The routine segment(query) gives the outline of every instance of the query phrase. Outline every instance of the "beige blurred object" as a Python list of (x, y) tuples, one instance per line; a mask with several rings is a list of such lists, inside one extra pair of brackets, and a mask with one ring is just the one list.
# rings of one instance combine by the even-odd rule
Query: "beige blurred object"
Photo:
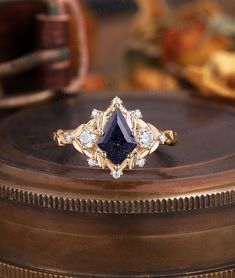
[(81, 90), (84, 92), (97, 92), (105, 90), (107, 87), (107, 81), (103, 75), (92, 73), (90, 73), (86, 78), (83, 83), (81, 87)]
[(212, 71), (216, 71), (220, 77), (221, 76), (222, 78), (226, 78), (231, 75), (235, 76), (235, 54), (231, 52), (217, 52), (212, 55), (207, 64), (207, 67)]
[[(163, 60), (165, 64), (173, 62), (183, 67), (189, 65), (195, 65), (199, 66), (204, 65), (210, 56), (215, 52), (223, 50), (232, 50), (234, 38), (225, 32), (225, 17), (228, 26), (228, 19), (223, 13), (222, 8), (214, 1), (193, 1), (192, 3), (186, 4), (181, 7), (171, 14), (171, 18), (167, 19), (171, 22), (170, 24), (163, 34), (161, 42)], [(223, 31), (218, 32), (219, 27), (211, 23), (220, 17), (220, 20), (223, 14), (223, 20), (220, 21), (220, 30), (222, 27)], [(234, 23), (229, 21), (229, 25)], [(174, 26), (174, 28), (170, 27)]]
[(213, 54), (205, 65), (201, 67), (193, 66), (189, 66), (185, 68), (184, 73), (187, 79), (191, 82), (197, 87), (198, 87), (201, 92), (206, 95), (211, 95), (235, 99), (235, 54), (231, 52), (224, 52), (220, 51)]
[(145, 45), (139, 51), (146, 54), (146, 49), (152, 49), (162, 62), (161, 65), (177, 64), (180, 68), (189, 65), (195, 65), (199, 66), (204, 65), (212, 53), (223, 50), (230, 50), (233, 48), (235, 27), (234, 21), (225, 14), (221, 6), (215, 1), (205, 0), (191, 1), (174, 9), (170, 9), (165, 1), (137, 0), (139, 11), (137, 15), (134, 34), (131, 46), (133, 48), (137, 46), (136, 40), (141, 45)]
[[(180, 55), (178, 57), (178, 63), (182, 65), (182, 66), (193, 65), (203, 65), (208, 59), (214, 53), (221, 50), (226, 50), (230, 48), (232, 44), (232, 39), (221, 36), (207, 37), (206, 36), (202, 34), (202, 36), (198, 38), (198, 40), (192, 48), (188, 47), (189, 44), (190, 46), (190, 36), (191, 36), (193, 41), (193, 33), (191, 29), (191, 35), (190, 34), (190, 30), (188, 30), (188, 36), (185, 35), (187, 34), (182, 34), (182, 41), (181, 39), (182, 46), (182, 50), (184, 49), (185, 51), (181, 51)], [(197, 53), (197, 55), (194, 54)]]
[(160, 17), (161, 17), (168, 11), (168, 7), (165, 1), (163, 0), (137, 0), (137, 2), (139, 9), (139, 15), (145, 19), (154, 19)]
[(134, 27), (136, 34), (145, 40), (153, 40), (158, 30), (158, 28), (157, 23), (156, 25), (157, 20), (162, 19), (168, 12), (168, 6), (164, 0), (136, 0), (139, 10), (137, 14), (137, 19), (135, 23)]
[(189, 2), (188, 4), (182, 5), (184, 6), (177, 10), (174, 16), (175, 19), (180, 20), (191, 20), (199, 15), (203, 15), (203, 16), (208, 18), (212, 16), (215, 16), (222, 13), (223, 12), (220, 5), (215, 1), (208, 0), (204, 1), (199, 0), (197, 1)]
[(162, 72), (154, 68), (149, 67), (145, 66), (142, 66), (135, 69), (132, 75), (132, 81), (134, 86), (138, 88), (144, 89), (152, 91), (166, 91), (170, 92), (177, 91), (179, 88), (177, 80), (174, 77), (167, 73)]

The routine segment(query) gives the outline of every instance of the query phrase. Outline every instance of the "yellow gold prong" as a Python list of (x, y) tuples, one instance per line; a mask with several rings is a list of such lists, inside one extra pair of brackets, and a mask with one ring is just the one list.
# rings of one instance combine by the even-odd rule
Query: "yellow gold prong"
[(177, 142), (177, 133), (171, 130), (166, 130), (168, 131), (164, 131), (164, 133), (167, 139), (165, 143), (165, 144), (170, 145), (175, 145)]
[(77, 151), (83, 154), (84, 154), (83, 148), (82, 147), (79, 142), (80, 141), (75, 140), (73, 143), (74, 146)]
[(102, 156), (103, 158), (107, 158), (107, 154), (104, 152), (102, 152)]
[(72, 144), (74, 139), (73, 134), (72, 136), (72, 131), (71, 131), (58, 130), (53, 133), (53, 138), (57, 145), (62, 146), (69, 145), (67, 144)]

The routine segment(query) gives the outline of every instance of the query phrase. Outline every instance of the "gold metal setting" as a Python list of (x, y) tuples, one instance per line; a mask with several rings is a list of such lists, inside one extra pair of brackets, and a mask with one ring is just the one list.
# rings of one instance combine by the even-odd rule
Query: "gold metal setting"
[[(87, 156), (87, 160), (90, 167), (99, 167), (103, 169), (107, 168), (111, 170), (111, 175), (116, 179), (120, 178), (123, 174), (123, 170), (127, 168), (132, 169), (137, 166), (139, 167), (143, 167), (146, 161), (145, 157), (149, 154), (153, 153), (160, 145), (174, 145), (177, 140), (177, 134), (170, 130), (160, 131), (152, 125), (143, 121), (140, 110), (128, 110), (124, 107), (121, 98), (115, 97), (106, 111), (102, 111), (94, 109), (91, 115), (91, 119), (88, 123), (79, 125), (78, 127), (73, 130), (58, 130), (54, 132), (54, 141), (60, 146), (64, 146), (70, 144), (74, 146), (77, 151)], [(120, 110), (124, 116), (131, 131), (133, 136), (137, 142), (137, 146), (120, 165), (115, 165), (107, 158), (107, 154), (98, 147), (97, 143), (100, 137), (103, 136), (105, 127), (112, 114), (116, 109)]]

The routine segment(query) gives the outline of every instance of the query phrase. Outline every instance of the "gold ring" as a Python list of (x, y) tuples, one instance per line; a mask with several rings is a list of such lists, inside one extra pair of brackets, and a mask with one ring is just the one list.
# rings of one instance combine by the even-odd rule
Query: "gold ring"
[(139, 109), (135, 110), (128, 110), (124, 107), (121, 98), (115, 97), (106, 111), (102, 111), (94, 109), (91, 114), (91, 119), (88, 123), (79, 125), (78, 127), (73, 130), (58, 130), (54, 132), (54, 141), (60, 146), (64, 146), (70, 144), (74, 146), (76, 150), (88, 157), (87, 161), (90, 167), (99, 167), (103, 169), (108, 168), (111, 170), (111, 175), (116, 179), (120, 178), (123, 174), (123, 170), (127, 168), (132, 169), (136, 166), (143, 167), (146, 161), (145, 157), (149, 154), (153, 153), (160, 145), (175, 145), (177, 138), (177, 134), (172, 130), (161, 131), (152, 125), (143, 121), (141, 112)]

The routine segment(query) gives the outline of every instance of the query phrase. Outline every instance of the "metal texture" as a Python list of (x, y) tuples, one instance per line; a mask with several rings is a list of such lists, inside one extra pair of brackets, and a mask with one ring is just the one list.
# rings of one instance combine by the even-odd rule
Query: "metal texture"
[(228, 206), (235, 205), (235, 190), (196, 196), (173, 198), (157, 198), (150, 200), (119, 200), (87, 199), (67, 198), (59, 196), (55, 196), (46, 194), (40, 194), (10, 187), (0, 186), (0, 198), (6, 200), (27, 205), (31, 205), (36, 207), (53, 209), (61, 211), (67, 211), (93, 213), (118, 214), (129, 214), (158, 213), (156, 214), (165, 213), (173, 213), (206, 209), (217, 208)]
[(235, 249), (233, 244), (235, 233), (235, 169), (235, 148), (234, 144), (235, 130), (235, 109), (224, 105), (181, 96), (128, 95), (121, 96), (130, 109), (140, 107), (147, 120), (160, 128), (169, 126), (178, 131), (179, 141), (174, 147), (160, 146), (157, 153), (151, 156), (145, 168), (127, 171), (125, 176), (116, 182), (104, 171), (97, 169), (90, 169), (84, 162), (81, 155), (68, 146), (59, 150), (53, 141), (52, 132), (59, 128), (72, 128), (79, 122), (84, 122), (94, 106), (105, 108), (107, 100), (111, 98), (110, 94), (95, 96), (79, 96), (18, 113), (5, 119), (0, 125), (0, 248), (1, 274), (4, 278), (47, 277), (182, 277), (209, 278), (227, 278), (234, 277)]
[[(70, 275), (40, 271), (33, 270), (31, 269), (27, 269), (10, 265), (4, 263), (0, 263), (0, 277), (4, 277), (8, 278), (10, 277), (25, 278), (31, 277), (36, 278), (72, 278), (76, 277), (74, 275)], [(235, 268), (233, 267), (232, 267), (228, 270), (221, 270), (215, 269), (214, 272), (204, 274), (196, 273), (181, 273), (169, 275), (161, 275), (161, 278), (165, 278), (170, 277), (174, 278), (178, 277), (185, 278), (230, 278), (234, 277), (235, 273)], [(153, 274), (151, 275), (136, 275), (135, 278), (147, 278), (145, 277), (152, 278), (157, 277), (157, 276)], [(95, 276), (93, 275), (87, 275), (81, 274), (78, 278), (91, 278)], [(122, 276), (117, 275), (113, 275), (112, 278), (116, 278)], [(107, 278), (111, 278), (110, 276), (100, 276), (98, 277)], [(126, 275), (125, 278), (130, 278), (134, 276)]]

